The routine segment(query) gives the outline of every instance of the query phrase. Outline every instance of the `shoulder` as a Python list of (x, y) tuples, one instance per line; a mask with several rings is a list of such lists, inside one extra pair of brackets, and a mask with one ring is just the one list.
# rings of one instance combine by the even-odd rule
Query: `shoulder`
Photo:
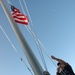
[(70, 64), (68, 63), (66, 63), (66, 66), (70, 66)]
[(72, 70), (72, 69), (71, 65), (67, 63), (65, 66), (66, 69), (71, 70)]

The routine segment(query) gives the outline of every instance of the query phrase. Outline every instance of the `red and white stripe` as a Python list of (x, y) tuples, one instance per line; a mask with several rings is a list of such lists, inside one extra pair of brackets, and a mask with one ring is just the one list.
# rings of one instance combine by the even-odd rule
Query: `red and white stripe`
[(28, 25), (28, 18), (17, 9), (16, 8), (14, 12), (12, 12), (12, 17), (14, 18), (15, 22), (23, 24)]

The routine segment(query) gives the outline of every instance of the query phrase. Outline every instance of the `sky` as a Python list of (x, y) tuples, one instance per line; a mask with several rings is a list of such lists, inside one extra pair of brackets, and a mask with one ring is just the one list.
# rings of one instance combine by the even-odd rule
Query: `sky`
[[(44, 45), (49, 56), (54, 55), (54, 56), (62, 59), (69, 63), (72, 67), (75, 73), (75, 70), (75, 51), (75, 0), (25, 0), (26, 4), (32, 20), (33, 25), (31, 25), (30, 20), (30, 18), (29, 21), (30, 25), (35, 31), (38, 37), (42, 43)], [(0, 75), (31, 75), (31, 74), (28, 70), (24, 64), (20, 59), (9, 42), (0, 27)], [(31, 70), (31, 68), (27, 60), (26, 56), (25, 56), (21, 47), (9, 22), (3, 10), (1, 4), (0, 6), (0, 25), (4, 30), (17, 50), (18, 52), (24, 60), (29, 67)], [(18, 24), (19, 27), (22, 33), (27, 41), (33, 52), (37, 58), (43, 69), (45, 70), (44, 66), (39, 55), (35, 42), (33, 38), (29, 32), (27, 30), (24, 25), (20, 24)], [(46, 64), (48, 71), (51, 75), (55, 75), (56, 73), (56, 68), (58, 67), (54, 66), (58, 63), (57, 62), (53, 60), (53, 62), (48, 58), (44, 51), (43, 52), (44, 56), (46, 63)], [(19, 0), (10, 0), (10, 1), (15, 7), (19, 8), (19, 9), (23, 14), (23, 11), (19, 2)], [(11, 10), (9, 5), (7, 1), (8, 0), (3, 0), (10, 13), (11, 13)], [(23, 7), (25, 11), (25, 15), (27, 15), (29, 19), (29, 17), (25, 7), (24, 4), (23, 0), (21, 0)], [(54, 65), (53, 63), (54, 61)]]

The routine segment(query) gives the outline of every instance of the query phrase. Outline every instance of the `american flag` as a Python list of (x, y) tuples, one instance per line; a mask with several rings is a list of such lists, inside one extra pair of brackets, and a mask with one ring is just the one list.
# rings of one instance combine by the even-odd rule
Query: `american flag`
[(15, 22), (22, 24), (28, 25), (28, 20), (27, 16), (26, 16), (19, 11), (20, 10), (15, 7), (11, 5), (12, 15), (13, 19), (14, 17)]

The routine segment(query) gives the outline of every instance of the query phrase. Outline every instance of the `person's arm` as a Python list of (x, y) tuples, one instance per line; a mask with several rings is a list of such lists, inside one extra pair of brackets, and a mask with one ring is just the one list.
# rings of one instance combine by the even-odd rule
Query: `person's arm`
[(51, 58), (59, 62), (60, 63), (62, 63), (66, 64), (66, 62), (61, 59), (57, 58), (53, 56), (51, 56)]

